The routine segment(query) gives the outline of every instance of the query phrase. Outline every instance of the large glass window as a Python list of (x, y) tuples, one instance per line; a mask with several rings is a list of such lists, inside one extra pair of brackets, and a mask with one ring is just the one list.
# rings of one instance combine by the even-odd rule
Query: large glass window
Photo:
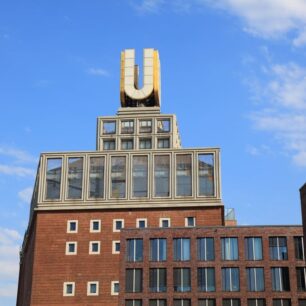
[(174, 260), (177, 261), (186, 261), (190, 260), (190, 239), (188, 238), (174, 238), (173, 241), (173, 252)]
[(124, 157), (113, 157), (115, 156), (111, 157), (111, 197), (114, 198), (124, 198), (126, 194), (126, 158)]
[(154, 196), (157, 197), (168, 197), (170, 194), (170, 156), (168, 155), (155, 155), (154, 158)]
[(298, 260), (304, 260), (305, 256), (304, 258), (304, 246), (303, 237), (301, 236), (299, 237), (294, 237), (295, 251), (295, 258)]
[(199, 154), (198, 157), (198, 169), (199, 191), (199, 195), (202, 196), (213, 196), (214, 194), (214, 155), (212, 154)]
[(297, 287), (298, 291), (306, 291), (306, 274), (305, 267), (300, 267), (296, 268), (297, 283)]
[(198, 268), (198, 290), (208, 292), (215, 291), (215, 269), (213, 268), (208, 268), (204, 267), (202, 268)]
[(248, 299), (247, 302), (247, 306), (266, 306), (266, 302), (265, 299)]
[(133, 197), (147, 197), (148, 193), (148, 157), (146, 156), (133, 156), (133, 168), (132, 172), (133, 180)]
[(198, 302), (198, 306), (215, 306), (216, 304), (216, 303), (215, 299), (199, 299)]
[(174, 291), (177, 292), (187, 292), (191, 291), (191, 283), (190, 268), (174, 268), (173, 271), (173, 277)]
[(140, 127), (139, 125), (139, 132), (142, 133), (151, 133), (152, 131), (152, 120), (140, 120), (139, 123)]
[(133, 139), (121, 139), (121, 149), (124, 150), (132, 150), (134, 146), (133, 144), (133, 142), (134, 144)]
[(115, 150), (115, 140), (103, 140), (103, 149), (106, 150)]
[(114, 121), (104, 121), (103, 124), (103, 134), (112, 134), (116, 133), (116, 122)]
[(260, 237), (248, 237), (246, 238), (245, 239), (245, 255), (247, 260), (262, 260), (263, 258), (262, 253), (263, 255), (262, 248), (262, 238)]
[(222, 268), (222, 290), (225, 291), (239, 291), (240, 289), (239, 272), (239, 268)]
[(142, 292), (142, 269), (126, 269), (126, 292)]
[(240, 306), (240, 299), (223, 299), (222, 302), (222, 306)]
[(129, 134), (134, 133), (134, 121), (132, 120), (125, 120), (127, 121), (122, 121), (121, 124), (121, 133), (124, 134)]
[(276, 268), (271, 268), (272, 284), (272, 290), (275, 291), (290, 291), (289, 271), (288, 267), (274, 267)]
[(170, 146), (170, 139), (168, 138), (158, 138), (157, 141), (157, 147), (160, 149), (165, 148), (169, 148)]
[(160, 133), (166, 133), (170, 132), (170, 119), (160, 119), (158, 120), (157, 121), (157, 132)]
[(291, 306), (291, 300), (289, 299), (273, 299), (273, 306)]
[(150, 260), (153, 261), (166, 261), (167, 257), (167, 240), (163, 238), (152, 238), (154, 239), (150, 239)]
[(238, 260), (238, 239), (234, 237), (229, 237), (231, 238), (221, 238), (222, 254), (222, 260)]
[(190, 154), (186, 154), (184, 155), (176, 155), (176, 195), (179, 196), (191, 196), (192, 194), (192, 165), (191, 156)]
[(143, 240), (141, 239), (127, 239), (126, 256), (127, 261), (132, 262), (138, 262), (143, 260)]
[(167, 306), (167, 300), (165, 299), (150, 299), (149, 302), (149, 306)]
[(248, 291), (264, 291), (265, 287), (264, 282), (264, 269), (262, 268), (248, 268), (246, 269), (247, 275), (247, 279)]
[(135, 300), (126, 300), (125, 302), (125, 306), (142, 306), (142, 300), (138, 299), (133, 299)]
[(270, 260), (286, 260), (288, 259), (287, 242), (287, 241), (286, 237), (270, 237), (269, 240)]
[(152, 147), (152, 143), (151, 138), (143, 138), (139, 140), (139, 149), (151, 149)]
[(83, 158), (81, 157), (78, 157), (74, 158), (68, 158), (68, 198), (71, 199), (80, 199), (82, 196), (82, 192), (83, 172)]
[(151, 268), (149, 274), (150, 272), (149, 279), (149, 288), (151, 292), (166, 292), (167, 288), (167, 272), (165, 268)]
[(47, 159), (47, 163), (46, 182), (46, 199), (59, 199), (60, 197), (61, 182), (62, 170), (62, 159), (60, 158), (50, 158), (52, 159)]
[(89, 197), (92, 198), (103, 198), (104, 196), (104, 167), (105, 161), (104, 157), (91, 157), (90, 159), (89, 180)]
[(198, 260), (205, 261), (210, 261), (214, 260), (214, 238), (197, 238), (197, 254)]
[(189, 299), (174, 299), (173, 302), (173, 306), (191, 306), (191, 300)]

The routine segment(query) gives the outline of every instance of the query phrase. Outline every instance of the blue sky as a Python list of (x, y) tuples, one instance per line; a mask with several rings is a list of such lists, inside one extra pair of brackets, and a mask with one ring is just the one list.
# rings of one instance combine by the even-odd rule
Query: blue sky
[(156, 48), (160, 51), (162, 82), (162, 112), (177, 114), (183, 147), (220, 147), (222, 156), (222, 183), (223, 199), (226, 207), (235, 207), (239, 224), (301, 224), (300, 206), (298, 189), (305, 183), (306, 161), (306, 2), (302, 0), (140, 0), (94, 1), (69, 0), (21, 1), (1, 1), (0, 8), (0, 182), (0, 305), (15, 305), (16, 287), (18, 272), (18, 252), (27, 224), (30, 200), (39, 152), (95, 150), (96, 116), (115, 115), (119, 105), (119, 86), (120, 50), (134, 47), (140, 64), (143, 48)]

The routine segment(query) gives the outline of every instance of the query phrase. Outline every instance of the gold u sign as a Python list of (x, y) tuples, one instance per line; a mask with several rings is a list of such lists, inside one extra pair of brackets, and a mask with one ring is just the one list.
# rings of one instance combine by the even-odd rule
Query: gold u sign
[(120, 91), (121, 106), (124, 107), (151, 106), (160, 106), (160, 69), (159, 54), (157, 50), (151, 49), (144, 49), (143, 70), (143, 84), (142, 89), (138, 87), (139, 70), (137, 65), (135, 65), (135, 49), (128, 49), (121, 52), (121, 68)]

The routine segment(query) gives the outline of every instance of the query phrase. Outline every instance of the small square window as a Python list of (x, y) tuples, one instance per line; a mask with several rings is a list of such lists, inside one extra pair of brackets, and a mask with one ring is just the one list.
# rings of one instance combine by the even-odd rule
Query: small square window
[(103, 143), (103, 149), (106, 150), (115, 150), (115, 140), (104, 140)]
[(158, 148), (168, 148), (170, 147), (170, 143), (169, 138), (159, 138), (158, 141)]
[(112, 254), (120, 254), (120, 241), (112, 241)]
[(121, 229), (124, 228), (124, 220), (122, 219), (114, 219), (113, 222), (113, 232), (120, 232)]
[(151, 149), (152, 147), (152, 142), (150, 138), (142, 138), (144, 139), (140, 139), (139, 142), (139, 149)]
[(64, 282), (63, 287), (63, 296), (74, 296), (75, 294), (75, 283), (73, 282)]
[(111, 284), (111, 295), (118, 295), (119, 293), (120, 288), (119, 285), (119, 281), (112, 281)]
[(170, 119), (159, 119), (161, 120), (157, 120), (157, 132), (160, 133), (165, 133), (170, 132)]
[(87, 295), (90, 296), (98, 296), (99, 294), (99, 282), (95, 281), (96, 282), (88, 282), (87, 285)]
[(101, 220), (91, 220), (90, 223), (90, 231), (91, 233), (100, 232), (101, 230)]
[(140, 125), (139, 129), (140, 133), (151, 133), (152, 131), (152, 120), (141, 120), (139, 121)]
[(100, 241), (90, 241), (89, 246), (89, 254), (100, 254)]
[(185, 218), (185, 226), (188, 227), (194, 227), (196, 225), (195, 218), (196, 217), (189, 217)]
[(170, 226), (170, 218), (160, 218), (160, 223), (159, 221), (160, 225), (158, 225), (162, 228), (169, 228)]
[(68, 220), (67, 223), (67, 233), (77, 233), (78, 229), (78, 221), (76, 220)]
[(124, 134), (130, 134), (134, 133), (134, 121), (132, 120), (125, 120), (127, 121), (122, 121), (121, 124), (121, 133)]
[(66, 253), (64, 254), (69, 255), (76, 255), (77, 253), (77, 242), (66, 242)]
[(103, 134), (114, 134), (116, 131), (116, 122), (114, 121), (104, 121), (103, 124)]
[(147, 219), (137, 219), (136, 222), (136, 227), (139, 228), (146, 228), (147, 226)]
[(122, 139), (121, 142), (121, 149), (124, 150), (132, 150), (133, 148), (133, 139)]

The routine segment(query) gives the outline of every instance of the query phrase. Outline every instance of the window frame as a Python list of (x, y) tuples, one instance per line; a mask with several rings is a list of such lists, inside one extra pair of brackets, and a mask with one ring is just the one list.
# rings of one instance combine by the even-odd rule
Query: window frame
[[(187, 151), (183, 153), (176, 153), (174, 157), (174, 171), (173, 169), (174, 177), (174, 184), (175, 188), (174, 197), (177, 198), (193, 198), (195, 193), (194, 192), (195, 187), (194, 184), (194, 153), (192, 152)], [(191, 174), (190, 173), (191, 185), (191, 194), (189, 195), (178, 195), (177, 189), (178, 191), (177, 184), (177, 158), (178, 156), (182, 156), (186, 155), (190, 156), (191, 164), (190, 168)]]
[[(66, 297), (75, 296), (75, 282), (64, 282), (63, 285), (63, 296)], [(67, 286), (70, 285), (72, 286), (72, 293), (67, 293)]]
[[(88, 281), (87, 284), (87, 296), (99, 296), (99, 282), (97, 281)], [(96, 287), (96, 291), (95, 293), (91, 293), (90, 291), (91, 287), (91, 285), (95, 285)]]
[[(74, 233), (78, 233), (78, 220), (67, 220), (67, 233), (71, 233), (70, 234)], [(74, 230), (70, 230), (70, 227), (71, 223), (75, 223), (76, 225), (76, 229)]]
[[(122, 228), (123, 229), (124, 227), (124, 219), (113, 219), (113, 232), (120, 232)], [(117, 229), (116, 227), (116, 223), (117, 221), (121, 221), (122, 226), (121, 229)]]
[[(104, 135), (112, 135), (116, 134), (117, 130), (117, 120), (113, 119), (114, 120), (109, 119), (111, 120), (102, 120), (101, 128), (102, 128), (101, 134)], [(104, 132), (104, 123), (108, 124), (113, 123), (114, 125), (114, 132)]]
[[(170, 228), (171, 226), (171, 218), (159, 218), (159, 227), (162, 228)], [(168, 221), (168, 226), (166, 227), (163, 226), (163, 221)]]
[[(99, 255), (101, 251), (101, 241), (89, 241), (89, 255)], [(92, 248), (93, 244), (97, 244), (98, 246), (98, 251), (93, 251)]]
[(119, 280), (113, 280), (115, 281), (111, 281), (111, 295), (114, 296), (118, 296), (119, 294), (120, 288), (118, 292), (115, 291), (115, 284), (118, 284), (120, 286)]
[[(194, 216), (187, 216), (189, 217), (185, 217), (185, 227), (187, 227), (191, 228), (196, 227), (196, 217)], [(190, 225), (188, 224), (191, 217), (192, 219), (192, 225)]]
[[(64, 176), (65, 182), (65, 195), (64, 199), (68, 201), (84, 201), (85, 188), (86, 172), (86, 163), (85, 165), (86, 156), (82, 155), (72, 155), (70, 156), (66, 156), (64, 165), (65, 167), (65, 178)], [(82, 159), (82, 182), (81, 186), (82, 190), (81, 193), (81, 197), (77, 198), (73, 198), (69, 197), (69, 160), (72, 159)]]
[[(68, 241), (66, 242), (65, 255), (77, 255), (77, 241)], [(72, 244), (74, 245), (74, 252), (70, 252), (69, 249), (69, 245)]]
[[(100, 233), (101, 231), (101, 219), (94, 219), (90, 220), (90, 233)], [(95, 230), (93, 226), (95, 222), (98, 222), (98, 228), (99, 226), (98, 230)]]
[[(197, 197), (202, 198), (213, 198), (217, 197), (217, 157), (216, 152), (212, 151), (208, 152), (197, 152), (196, 155), (196, 165), (195, 169), (196, 175), (195, 174), (196, 179), (197, 193)], [(213, 173), (213, 195), (201, 195), (200, 192), (200, 184), (199, 165), (199, 155), (212, 155), (213, 157), (214, 164)]]
[(120, 240), (113, 240), (112, 243), (112, 254), (120, 254), (120, 250), (118, 251), (116, 251), (116, 244), (118, 244), (119, 242), (119, 247), (120, 249)]
[[(142, 229), (147, 228), (148, 224), (147, 218), (137, 218), (136, 221), (136, 228)], [(141, 227), (139, 226), (141, 221), (144, 221), (145, 226), (143, 227)]]

